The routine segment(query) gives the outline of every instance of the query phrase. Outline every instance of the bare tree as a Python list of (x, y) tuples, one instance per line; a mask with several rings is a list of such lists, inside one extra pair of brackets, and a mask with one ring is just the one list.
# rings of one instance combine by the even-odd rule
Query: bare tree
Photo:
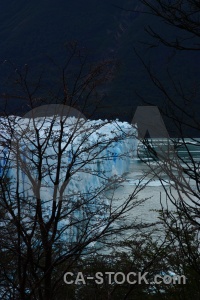
[[(199, 135), (200, 125), (197, 111), (195, 106), (198, 95), (198, 88), (194, 90), (187, 90), (181, 82), (171, 76), (169, 70), (168, 73), (172, 88), (170, 91), (158, 76), (154, 74), (154, 70), (147, 65), (141, 57), (140, 58), (154, 85), (160, 92), (165, 102), (165, 106), (160, 107), (161, 113), (168, 118), (168, 120), (174, 124), (176, 129), (176, 138), (171, 138), (171, 148), (165, 149), (165, 154), (160, 152), (160, 160), (165, 162), (162, 168), (165, 173), (169, 175), (170, 179), (174, 181), (174, 188), (178, 191), (185, 193), (187, 197), (191, 202), (190, 210), (187, 210), (187, 206), (184, 200), (182, 200), (182, 210), (188, 211), (188, 217), (196, 222), (198, 218), (196, 214), (198, 213), (199, 183), (199, 158), (198, 154), (199, 148)], [(199, 51), (199, 29), (200, 25), (199, 12), (199, 3), (196, 1), (161, 1), (157, 0), (149, 2), (144, 0), (141, 1), (147, 8), (149, 14), (152, 14), (169, 25), (174, 29), (177, 28), (180, 32), (184, 32), (187, 38), (181, 40), (175, 30), (175, 41), (170, 41), (149, 26), (148, 32), (153, 37), (152, 44), (155, 39), (162, 43), (167, 47), (171, 47), (179, 51), (184, 50)], [(187, 133), (188, 139), (185, 138)], [(183, 198), (180, 194), (179, 198)], [(177, 99), (182, 100), (177, 102)]]
[[(95, 66), (90, 64), (85, 68), (86, 60), (77, 49), (72, 46), (72, 52), (65, 67), (61, 69), (62, 79), (62, 88), (56, 93), (51, 91), (48, 95), (56, 99), (55, 103), (61, 102), (62, 104), (52, 104), (51, 100), (45, 105), (45, 96), (39, 97), (40, 80), (34, 88), (28, 80), (28, 67), (21, 71), (16, 71), (16, 80), (17, 88), (14, 92), (2, 95), (7, 101), (12, 98), (24, 100), (31, 110), (22, 117), (4, 114), (1, 118), (1, 176), (0, 188), (1, 222), (0, 246), (1, 256), (1, 299), (57, 299), (59, 289), (63, 284), (63, 276), (66, 271), (71, 269), (80, 257), (87, 256), (103, 247), (104, 251), (114, 244), (110, 240), (111, 235), (118, 239), (127, 232), (138, 227), (137, 220), (130, 219), (126, 222), (127, 214), (145, 200), (136, 200), (136, 196), (143, 187), (138, 185), (126, 199), (121, 200), (107, 195), (116, 190), (123, 181), (123, 174), (117, 173), (117, 162), (120, 166), (119, 170), (123, 171), (123, 164), (127, 166), (129, 158), (134, 150), (136, 137), (136, 130), (132, 125), (115, 121), (101, 120), (97, 121), (87, 120), (84, 115), (87, 106), (92, 104), (91, 98), (98, 100), (98, 86), (110, 78), (108, 69), (109, 63), (105, 62)], [(70, 60), (75, 57), (80, 62), (79, 71), (74, 77), (67, 72)], [(140, 224), (140, 228), (145, 225)]]
[[(156, 177), (160, 179), (166, 194), (166, 199), (161, 199), (162, 210), (161, 214), (168, 237), (173, 241), (173, 247), (184, 259), (185, 266), (193, 271), (193, 281), (195, 276), (199, 279), (199, 242), (200, 216), (199, 212), (200, 204), (200, 170), (199, 166), (200, 141), (199, 137), (200, 127), (198, 112), (198, 101), (199, 89), (198, 85), (194, 84), (195, 88), (189, 88), (180, 80), (172, 76), (167, 69), (170, 85), (170, 89), (166, 84), (153, 69), (137, 53), (150, 78), (154, 85), (159, 91), (164, 101), (164, 105), (159, 109), (169, 122), (174, 124), (175, 132), (175, 137), (166, 140), (144, 139), (142, 142), (150, 158), (147, 162), (152, 173)], [(161, 24), (165, 23), (173, 30), (170, 37), (164, 36), (159, 28), (153, 28), (150, 23), (146, 30), (152, 38), (152, 45), (162, 44), (175, 50), (177, 55), (182, 51), (188, 51), (198, 53), (199, 49), (200, 10), (199, 2), (191, 0), (185, 1), (162, 1), (160, 0), (150, 1), (140, 0), (146, 8), (146, 13), (150, 14), (156, 17), (160, 20)], [(184, 271), (183, 264), (181, 261), (179, 267)]]
[(176, 0), (172, 1), (164, 0), (155, 0), (151, 1), (141, 0), (141, 3), (143, 3), (146, 9), (145, 13), (153, 15), (160, 19), (161, 23), (165, 23), (175, 31), (175, 35), (170, 38), (167, 38), (159, 32), (159, 30), (155, 29), (150, 25), (145, 29), (156, 41), (165, 45), (165, 46), (173, 48), (179, 50), (189, 50), (196, 51), (200, 50), (199, 44), (198, 40), (200, 36), (200, 23), (199, 14), (200, 6), (198, 1), (194, 0)]

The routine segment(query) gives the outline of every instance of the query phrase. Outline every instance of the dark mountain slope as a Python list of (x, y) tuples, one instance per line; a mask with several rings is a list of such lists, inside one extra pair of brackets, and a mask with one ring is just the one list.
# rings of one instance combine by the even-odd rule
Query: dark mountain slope
[[(94, 1), (90, 0), (82, 1), (75, 1), (71, 0), (65, 1), (61, 0), (37, 1), (8, 1), (2, 5), (1, 10), (0, 33), (1, 43), (0, 58), (8, 58), (22, 62), (28, 62), (32, 60), (36, 63), (37, 58), (47, 53), (55, 55), (57, 48), (60, 48), (66, 41), (73, 40), (77, 40), (84, 45), (96, 52), (106, 51), (109, 46), (111, 41), (115, 37), (111, 35), (116, 29), (118, 25), (118, 21), (122, 12), (113, 6), (111, 1)], [(119, 6), (121, 1), (115, 1)]]
[[(87, 0), (83, 1), (45, 0), (23, 1), (8, 0), (1, 3), (0, 18), (0, 60), (9, 59), (19, 65), (28, 64), (36, 70), (47, 63), (47, 56), (53, 57), (58, 61), (62, 62), (64, 58), (63, 46), (67, 41), (76, 40), (82, 45), (91, 50), (91, 59), (98, 60), (104, 58), (115, 57), (120, 63), (114, 80), (107, 88), (107, 96), (104, 101), (103, 115), (112, 114), (116, 116), (119, 112), (121, 119), (131, 120), (136, 106), (142, 102), (136, 95), (136, 91), (142, 95), (145, 100), (158, 105), (162, 105), (163, 95), (156, 90), (138, 58), (133, 51), (135, 47), (139, 54), (147, 63), (151, 61), (151, 65), (156, 73), (163, 81), (165, 85), (173, 93), (170, 80), (167, 75), (167, 68), (176, 82), (180, 81), (184, 87), (192, 90), (194, 86), (199, 86), (200, 70), (199, 66), (200, 57), (198, 53), (184, 52), (176, 54), (171, 50), (161, 46), (151, 48), (139, 42), (151, 43), (151, 39), (144, 30), (145, 26), (151, 25), (154, 29), (158, 30), (165, 36), (172, 36), (177, 34), (174, 30), (170, 30), (164, 23), (146, 14), (142, 14), (143, 8), (139, 1), (119, 0)], [(118, 7), (138, 9), (142, 13), (135, 13), (124, 10)], [(49, 81), (54, 80), (49, 69), (47, 76)], [(174, 94), (175, 100), (181, 104), (181, 99)], [(0, 68), (1, 83), (4, 74)], [(198, 102), (196, 97), (196, 106), (198, 112)]]

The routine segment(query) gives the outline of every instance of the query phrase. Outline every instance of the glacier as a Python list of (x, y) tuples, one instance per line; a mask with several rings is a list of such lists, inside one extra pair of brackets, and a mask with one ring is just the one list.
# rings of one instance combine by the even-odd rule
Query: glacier
[[(88, 220), (87, 229), (90, 236), (94, 235), (105, 227), (108, 220), (107, 208), (110, 204), (106, 196), (106, 191), (112, 188), (124, 178), (124, 174), (128, 172), (131, 159), (136, 156), (137, 148), (137, 126), (117, 120), (87, 120), (75, 117), (67, 117), (55, 116), (31, 118), (23, 118), (16, 116), (0, 117), (0, 175), (2, 183), (9, 182), (9, 193), (12, 198), (16, 199), (16, 190), (21, 200), (21, 218), (28, 231), (32, 224), (31, 215), (36, 207), (36, 198), (41, 200), (43, 217), (46, 222), (51, 218), (53, 211), (53, 203), (56, 204), (56, 213), (62, 201), (62, 207), (58, 224), (59, 237), (66, 241), (78, 241), (82, 231)], [(13, 206), (16, 214), (19, 208), (15, 202)]]

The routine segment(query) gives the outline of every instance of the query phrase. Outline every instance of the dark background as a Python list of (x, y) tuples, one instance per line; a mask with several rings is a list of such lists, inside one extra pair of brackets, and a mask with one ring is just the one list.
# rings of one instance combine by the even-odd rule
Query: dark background
[[(154, 41), (145, 31), (145, 27), (150, 26), (166, 37), (170, 38), (180, 34), (176, 29), (168, 27), (163, 21), (143, 12), (147, 9), (139, 1), (117, 0), (67, 0), (36, 0), (32, 1), (18, 0), (1, 1), (0, 14), (0, 39), (1, 43), (0, 50), (0, 74), (1, 84), (0, 89), (1, 93), (8, 92), (12, 93), (12, 85), (6, 88), (4, 84), (8, 77), (4, 61), (11, 61), (18, 67), (28, 64), (32, 77), (36, 76), (43, 70), (46, 84), (52, 87), (54, 83), (54, 69), (49, 63), (49, 57), (61, 63), (65, 58), (64, 45), (69, 41), (76, 40), (81, 47), (85, 47), (90, 51), (90, 60), (97, 61), (105, 59), (115, 59), (118, 63), (114, 79), (103, 89), (104, 94), (102, 108), (97, 117), (118, 117), (122, 120), (131, 121), (137, 106), (149, 103), (156, 105), (161, 109), (165, 107), (165, 97), (155, 88), (144, 67), (134, 50), (135, 48), (139, 55), (160, 79), (175, 101), (181, 105), (185, 105), (181, 98), (177, 96), (167, 72), (170, 72), (174, 82), (181, 84), (186, 93), (191, 93), (194, 89), (196, 94), (193, 100), (194, 113), (199, 114), (199, 100), (200, 56), (198, 52), (177, 52), (172, 49), (167, 48)], [(13, 101), (9, 108), (11, 113), (18, 101)], [(171, 122), (166, 119), (167, 126), (171, 131)]]

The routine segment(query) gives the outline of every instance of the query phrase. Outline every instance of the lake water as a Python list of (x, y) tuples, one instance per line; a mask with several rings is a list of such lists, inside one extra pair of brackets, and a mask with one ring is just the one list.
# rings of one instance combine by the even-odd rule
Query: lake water
[[(139, 189), (143, 187), (137, 194), (137, 200), (147, 199), (145, 202), (131, 210), (128, 218), (136, 218), (144, 222), (154, 222), (158, 221), (158, 213), (154, 211), (161, 209), (160, 199), (164, 207), (166, 207), (166, 191), (172, 193), (177, 201), (180, 195), (185, 199), (187, 199), (187, 195), (180, 191), (174, 188), (174, 183), (172, 179), (167, 176), (165, 172), (159, 170), (163, 169), (160, 161), (154, 161), (152, 160), (150, 164), (142, 162), (139, 158), (135, 158), (131, 160), (130, 169), (123, 182), (119, 186), (116, 191), (115, 197), (118, 204), (121, 204), (129, 195), (133, 193), (135, 189)], [(194, 159), (196, 166), (200, 161), (200, 139), (184, 139), (186, 146), (181, 145), (177, 143), (178, 154), (184, 162), (191, 162), (190, 154), (192, 155), (192, 159)], [(191, 180), (185, 174), (184, 177), (187, 181), (189, 185), (196, 189), (196, 182)], [(173, 166), (173, 173), (176, 178), (180, 178), (180, 170)], [(169, 200), (167, 203), (168, 209), (173, 210), (174, 206)], [(159, 139), (154, 139), (153, 144), (158, 146), (154, 148), (158, 150)], [(152, 169), (154, 174), (157, 172), (162, 180), (162, 185), (161, 181), (152, 174)], [(180, 163), (182, 167), (186, 166), (182, 163)], [(163, 139), (162, 144), (163, 146)]]
[[(130, 161), (129, 171), (123, 178), (122, 182), (116, 183), (116, 190), (108, 192), (107, 196), (111, 199), (114, 199), (115, 208), (123, 205), (130, 195), (138, 191), (137, 195), (133, 198), (132, 203), (134, 204), (145, 199), (147, 200), (134, 207), (126, 214), (125, 221), (126, 223), (133, 222), (138, 224), (145, 223), (149, 224), (156, 223), (158, 224), (143, 229), (146, 234), (154, 228), (153, 238), (162, 240), (163, 236), (163, 228), (161, 224), (159, 224), (158, 212), (155, 210), (160, 210), (162, 206), (165, 208), (167, 207), (171, 211), (175, 209), (174, 205), (167, 198), (167, 193), (173, 194), (174, 199), (178, 200), (180, 196), (187, 201), (189, 201), (186, 194), (175, 188), (173, 180), (162, 170), (164, 166), (161, 160), (146, 160), (146, 163), (141, 161), (137, 156)], [(188, 149), (182, 146), (177, 143), (178, 153), (181, 159), (186, 162), (192, 162), (188, 152), (189, 151), (197, 165), (200, 161), (200, 139), (195, 141), (190, 139), (185, 139), (185, 142), (188, 142)], [(113, 235), (108, 240), (112, 242), (118, 240), (130, 238), (135, 238), (136, 230), (129, 230), (121, 236)], [(172, 165), (173, 174), (176, 179), (180, 180), (180, 171), (181, 170)], [(183, 175), (186, 181), (192, 189), (196, 189), (196, 182)], [(163, 145), (163, 141), (157, 139), (153, 141), (156, 145), (155, 149), (158, 150), (159, 143)], [(120, 228), (123, 224), (123, 220), (119, 220), (115, 225)], [(170, 161), (173, 163), (177, 157), (171, 153)], [(106, 253), (110, 251), (109, 247), (102, 250)], [(186, 167), (182, 162), (181, 167)], [(154, 174), (159, 174), (159, 178)], [(99, 244), (97, 242), (97, 249)]]

